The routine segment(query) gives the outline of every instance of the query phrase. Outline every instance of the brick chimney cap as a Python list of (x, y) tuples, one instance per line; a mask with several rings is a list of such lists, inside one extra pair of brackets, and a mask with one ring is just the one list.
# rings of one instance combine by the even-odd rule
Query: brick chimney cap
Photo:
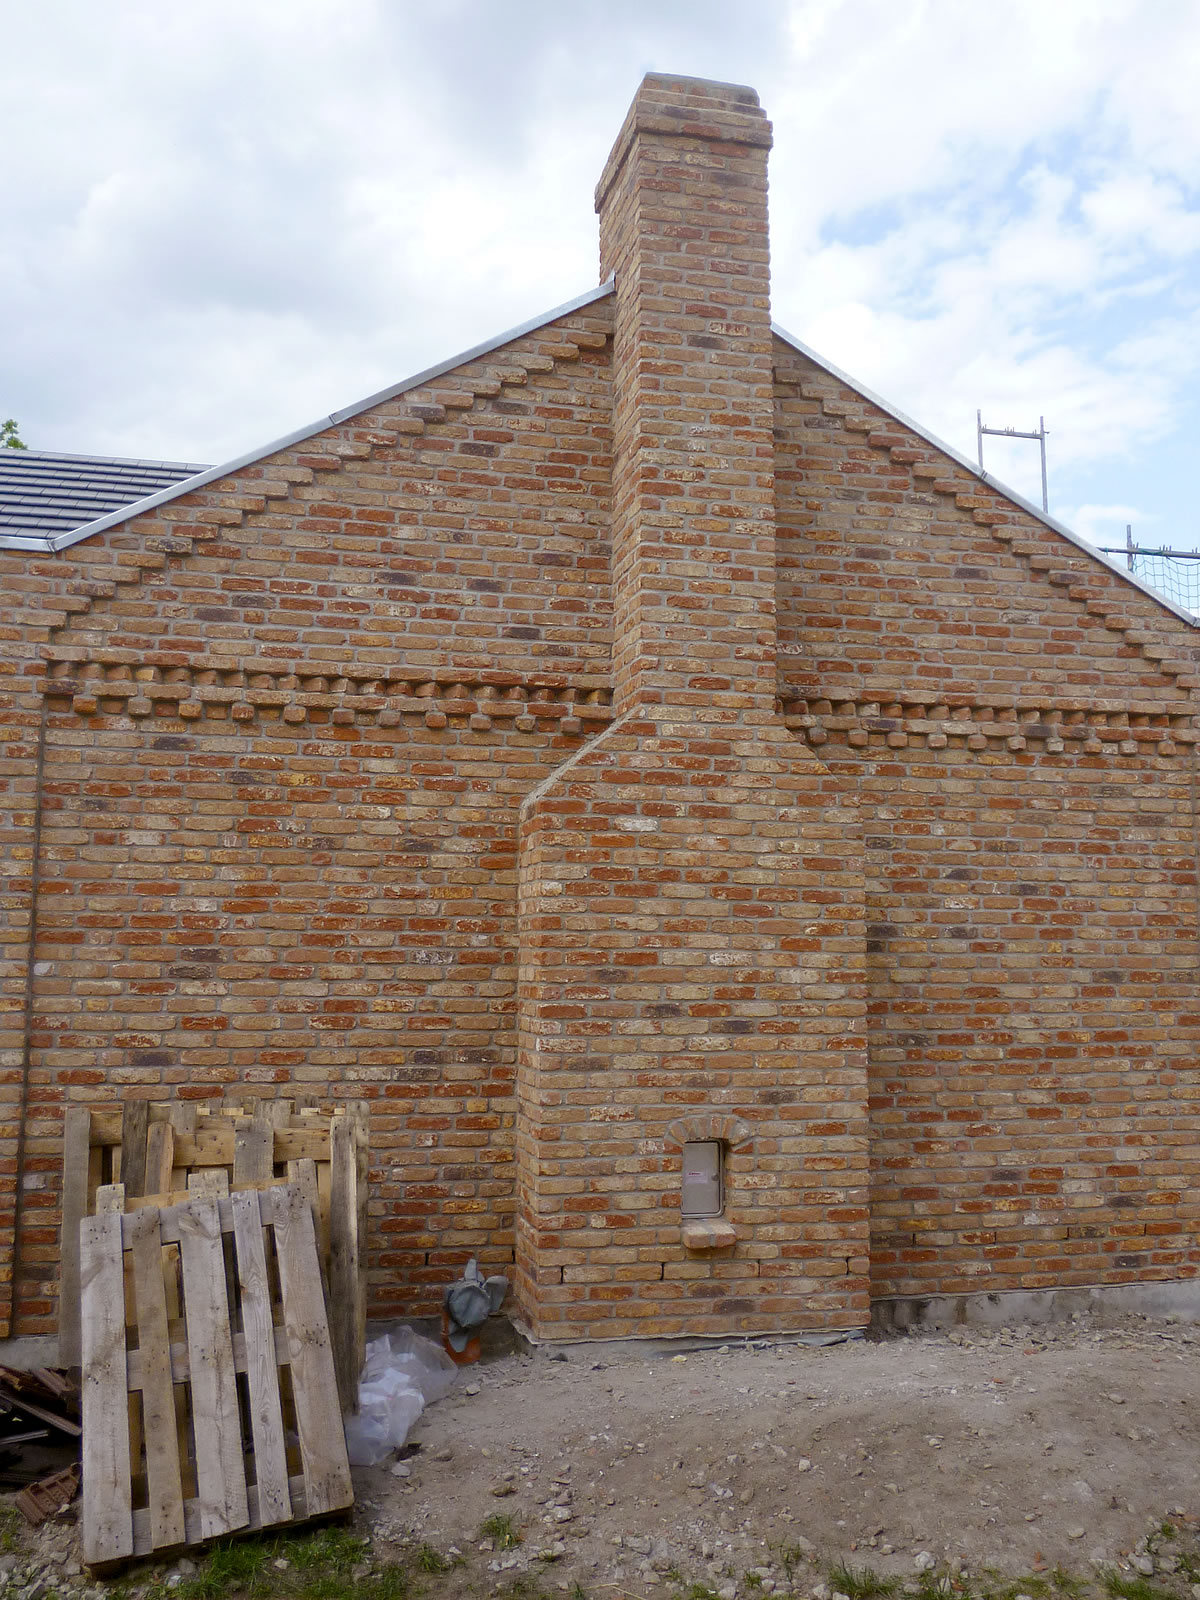
[(642, 98), (648, 91), (659, 89), (710, 100), (726, 101), (761, 109), (757, 92), (753, 87), (677, 74), (651, 72), (645, 74), (635, 100)]
[(597, 212), (638, 137), (680, 139), (717, 144), (744, 144), (770, 150), (773, 132), (753, 87), (661, 73), (647, 73), (641, 83), (603, 171), (596, 192)]

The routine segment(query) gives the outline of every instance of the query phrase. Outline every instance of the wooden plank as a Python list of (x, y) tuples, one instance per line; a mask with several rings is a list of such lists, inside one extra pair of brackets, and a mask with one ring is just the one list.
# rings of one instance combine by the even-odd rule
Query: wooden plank
[(90, 1143), (94, 1146), (110, 1146), (119, 1144), (121, 1137), (121, 1112), (117, 1110), (108, 1111), (100, 1109), (93, 1109), (90, 1136)]
[(90, 1566), (129, 1558), (134, 1550), (126, 1381), (126, 1352), (123, 1257), (120, 1216), (110, 1213), (82, 1220), (80, 1226), (83, 1471), (83, 1558)]
[(119, 1215), (124, 1212), (126, 1204), (125, 1186), (119, 1182), (100, 1187), (97, 1192), (95, 1207), (95, 1215), (115, 1214)]
[(197, 1119), (197, 1107), (194, 1101), (172, 1101), (168, 1107), (168, 1118), (176, 1135), (194, 1135)]
[(357, 1178), (354, 1119), (342, 1112), (331, 1119), (331, 1153), (329, 1207), (329, 1326), (339, 1396), (343, 1413), (356, 1409), (359, 1372), (356, 1335), (356, 1316), (358, 1292), (358, 1241)]
[(287, 1181), (299, 1187), (306, 1201), (316, 1214), (319, 1204), (319, 1194), (316, 1165), (311, 1159), (287, 1162)]
[(181, 1253), (191, 1386), (197, 1484), (202, 1537), (208, 1538), (246, 1526), (249, 1517), (224, 1262), (217, 1200), (198, 1199), (176, 1210)]
[(188, 1176), (188, 1198), (206, 1198), (215, 1199), (228, 1195), (229, 1187), (228, 1175), (225, 1171), (218, 1169), (203, 1169)]
[(174, 1129), (168, 1120), (151, 1120), (147, 1135), (145, 1176), (143, 1193), (148, 1194), (169, 1190), (171, 1186), (171, 1175), (174, 1164)]
[[(355, 1124), (356, 1193), (357, 1211), (357, 1289), (355, 1308), (355, 1339), (357, 1374), (360, 1378), (365, 1359), (367, 1316), (368, 1264), (367, 1258), (370, 1140), (370, 1107), (367, 1101), (354, 1101), (348, 1108)], [(355, 1409), (357, 1409), (357, 1388), (355, 1394)]]
[[(11, 1389), (6, 1385), (0, 1385), (0, 1397), (10, 1404), (24, 1416), (44, 1423), (59, 1433), (70, 1438), (78, 1438), (82, 1430), (79, 1424), (58, 1415), (40, 1406), (18, 1390)], [(0, 1444), (5, 1450), (12, 1441), (10, 1436), (5, 1436)]]
[(352, 1502), (353, 1493), (321, 1287), (312, 1214), (298, 1189), (290, 1187), (266, 1191), (260, 1196), (264, 1221), (273, 1214), (283, 1307), (283, 1320), (287, 1335), (308, 1513), (314, 1516), (344, 1508)]
[(87, 1213), (90, 1150), (89, 1146), (91, 1113), (85, 1106), (67, 1106), (64, 1122), (62, 1198), (61, 1202), (59, 1332), (58, 1360), (63, 1367), (73, 1369), (81, 1365), (79, 1225)]
[(316, 1229), (319, 1255), (324, 1261), (330, 1261), (332, 1248), (331, 1225), (332, 1159), (314, 1162), (318, 1191), (318, 1200), (314, 1212), (314, 1220)]
[(234, 1137), (233, 1184), (269, 1180), (274, 1174), (274, 1129), (265, 1117), (255, 1116), (236, 1130)]
[[(233, 1166), (235, 1146), (235, 1119), (237, 1127), (244, 1126), (248, 1118), (231, 1119), (227, 1126), (211, 1128), (207, 1125), (216, 1119), (199, 1118), (195, 1135), (176, 1134), (175, 1165), (191, 1170), (198, 1167)], [(314, 1126), (282, 1128), (275, 1129), (274, 1160), (276, 1164), (293, 1159), (312, 1159), (326, 1162), (329, 1158), (328, 1119), (314, 1119)]]
[[(177, 1385), (188, 1384), (190, 1373), (187, 1345), (173, 1338), (170, 1348), (172, 1380)], [(127, 1382), (131, 1391), (142, 1388), (142, 1360), (139, 1350), (128, 1350), (127, 1355)], [(285, 1329), (276, 1325), (272, 1332), (275, 1364), (281, 1365), (289, 1364), (290, 1358)], [(236, 1332), (231, 1336), (235, 1371), (241, 1373), (247, 1372), (247, 1348), (244, 1334)]]
[(127, 1100), (122, 1109), (121, 1136), (121, 1165), (120, 1180), (129, 1195), (140, 1195), (146, 1192), (146, 1150), (150, 1108), (149, 1102), (142, 1100)]
[(262, 1113), (270, 1123), (273, 1128), (285, 1127), (289, 1126), (293, 1111), (293, 1103), (291, 1099), (285, 1097), (263, 1102)]
[[(175, 1397), (170, 1358), (166, 1288), (164, 1282), (158, 1210), (144, 1206), (131, 1218), (130, 1243), (134, 1274), (141, 1376), (142, 1417), (151, 1530), (156, 1549), (184, 1542), (183, 1491), (177, 1440)], [(166, 1122), (151, 1125), (170, 1129)]]
[(239, 1192), (231, 1197), (242, 1319), (244, 1354), (260, 1522), (264, 1526), (289, 1520), (293, 1514), (287, 1484), (288, 1477), (271, 1298), (258, 1192)]
[[(150, 1541), (149, 1512), (138, 1508), (133, 1515), (135, 1546), (135, 1556), (139, 1557), (151, 1554), (155, 1548)], [(304, 1520), (308, 1515), (304, 1500), (304, 1480), (300, 1475), (293, 1475), (289, 1481), (289, 1491), (294, 1510), (294, 1521)], [(185, 1502), (185, 1523), (187, 1530), (187, 1543), (192, 1544), (200, 1543), (202, 1537), (199, 1531), (199, 1507), (195, 1500)], [(258, 1514), (256, 1489), (252, 1486), (248, 1491), (248, 1499), (251, 1513), (249, 1527), (254, 1530), (263, 1525)]]

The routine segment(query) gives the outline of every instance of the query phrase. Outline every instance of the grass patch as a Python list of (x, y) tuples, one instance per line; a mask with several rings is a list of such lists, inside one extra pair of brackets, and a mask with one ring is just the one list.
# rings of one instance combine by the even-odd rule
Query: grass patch
[[(774, 1558), (783, 1569), (790, 1584), (795, 1568), (808, 1560), (808, 1552), (800, 1546), (784, 1542), (776, 1546), (769, 1547)], [(693, 1595), (690, 1600), (705, 1600), (703, 1595)], [(705, 1589), (705, 1596), (714, 1592)], [(695, 1587), (704, 1588), (703, 1584)]]
[(237, 1539), (218, 1544), (200, 1559), (198, 1573), (169, 1590), (161, 1580), (147, 1588), (147, 1600), (222, 1600), (236, 1594), (248, 1600), (408, 1600), (413, 1588), (412, 1566), (421, 1567), (421, 1550), (410, 1562), (373, 1562), (369, 1542), (341, 1527), (327, 1527), (303, 1536)]
[(1076, 1600), (1088, 1592), (1088, 1584), (1084, 1579), (1056, 1565), (1049, 1573), (1049, 1582), (1057, 1594), (1067, 1596), (1071, 1600)]
[(1128, 1577), (1111, 1568), (1105, 1571), (1102, 1579), (1105, 1590), (1112, 1600), (1170, 1600), (1171, 1591), (1153, 1583), (1143, 1576)]
[(522, 1536), (514, 1521), (513, 1515), (496, 1513), (485, 1519), (479, 1530), (480, 1538), (491, 1538), (496, 1549), (506, 1551), (514, 1549), (522, 1543)]
[[(1003, 1578), (992, 1569), (989, 1575), (993, 1583), (983, 1591), (983, 1600), (1014, 1600), (1017, 1595), (1028, 1595), (1033, 1600), (1046, 1600), (1052, 1593), (1052, 1575), (1028, 1574), (1017, 1579)], [(1064, 1592), (1072, 1595), (1077, 1591), (1073, 1589)], [(1069, 1580), (1074, 1584), (1078, 1580)]]
[(846, 1595), (849, 1600), (872, 1600), (876, 1597), (893, 1595), (900, 1586), (898, 1578), (884, 1578), (869, 1567), (853, 1568), (840, 1561), (829, 1570), (829, 1581), (831, 1588)]
[(0, 1506), (0, 1552), (7, 1554), (15, 1553), (20, 1547), (20, 1530), (24, 1525), (23, 1519), (13, 1505)]

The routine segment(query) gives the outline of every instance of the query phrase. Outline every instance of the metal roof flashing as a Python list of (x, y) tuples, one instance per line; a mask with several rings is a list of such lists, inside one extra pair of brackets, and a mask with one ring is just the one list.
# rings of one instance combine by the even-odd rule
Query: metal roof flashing
[(1078, 549), (1192, 628), (1200, 628), (1200, 618), (1172, 601), (1148, 584), (1107, 558), (1078, 534), (1009, 487), (1001, 480), (981, 469), (965, 455), (879, 396), (776, 323), (772, 323), (772, 331), (776, 336), (906, 428), (966, 469), (975, 478), (995, 489), (1029, 515), (1067, 540)]
[(365, 398), (220, 465), (199, 472), (170, 487), (93, 520), (68, 533), (46, 536), (0, 534), (0, 548), (54, 554), (273, 455), (278, 451), (303, 442), (354, 417), (437, 378), (470, 361), (489, 354), (520, 337), (535, 332), (561, 318), (613, 294), (615, 280), (610, 276), (605, 282), (540, 315)]
[[(395, 398), (563, 317), (611, 295), (616, 287), (612, 275), (605, 282), (544, 313), (429, 368), (220, 465), (199, 472), (171, 486), (93, 520), (69, 532), (44, 536), (0, 533), (0, 549), (54, 554), (267, 458), (278, 451), (303, 442), (372, 408)], [(1200, 619), (1104, 556), (1071, 529), (980, 468), (967, 457), (837, 367), (778, 324), (772, 323), (773, 334), (970, 472), (972, 476), (994, 488), (1027, 513), (1192, 628), (1200, 628)]]

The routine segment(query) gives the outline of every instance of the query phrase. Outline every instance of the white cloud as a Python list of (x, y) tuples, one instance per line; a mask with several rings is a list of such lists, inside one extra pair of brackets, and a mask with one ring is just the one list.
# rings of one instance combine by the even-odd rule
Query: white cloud
[[(802, 0), (746, 10), (720, 0), (611, 0), (603, 17), (543, 0), (452, 0), (423, 10), (372, 0), (212, 0), (203, 8), (56, 0), (9, 17), (0, 74), (6, 148), (22, 152), (0, 172), (0, 290), (6, 314), (0, 413), (18, 415), (26, 438), (45, 446), (216, 460), (260, 443), (537, 312), (596, 281), (593, 184), (641, 73), (653, 67), (755, 83), (777, 128), (772, 174), (775, 312), (781, 322), (971, 454), (977, 405), (998, 425), (1049, 422), (1052, 477), (1081, 518), (1127, 502), (1147, 521), (1190, 463), (1189, 418), (1200, 409), (1200, 210), (1193, 187), (1200, 151), (1193, 87), (1200, 77), (1200, 14), (1190, 0), (1008, 0), (1001, 14), (948, 0)], [(1036, 495), (1036, 450), (995, 444), (988, 455)]]

